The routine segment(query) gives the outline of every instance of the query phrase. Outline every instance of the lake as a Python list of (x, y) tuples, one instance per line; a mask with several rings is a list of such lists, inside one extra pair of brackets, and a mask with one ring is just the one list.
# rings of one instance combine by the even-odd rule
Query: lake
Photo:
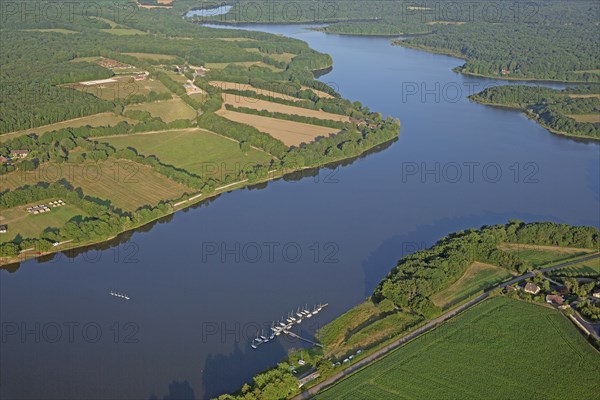
[[(281, 337), (252, 351), (249, 344), (258, 332), (300, 306), (330, 303), (320, 314), (302, 325), (302, 336), (310, 338), (316, 329), (365, 299), (402, 255), (430, 245), (449, 232), (516, 219), (600, 226), (600, 145), (552, 135), (520, 112), (474, 104), (465, 97), (489, 85), (508, 84), (500, 81), (467, 77), (451, 71), (463, 61), (450, 57), (391, 46), (387, 38), (326, 35), (298, 25), (252, 26), (247, 28), (287, 35), (307, 41), (315, 49), (333, 55), (334, 69), (319, 79), (332, 85), (345, 97), (403, 121), (400, 139), (352, 162), (226, 194), (107, 244), (75, 253), (24, 262), (18, 269), (0, 271), (2, 342), (0, 398), (42, 399), (144, 399), (205, 398), (238, 388), (255, 374), (283, 360), (289, 348), (304, 345)], [(111, 289), (129, 294), (130, 302), (108, 295)]]

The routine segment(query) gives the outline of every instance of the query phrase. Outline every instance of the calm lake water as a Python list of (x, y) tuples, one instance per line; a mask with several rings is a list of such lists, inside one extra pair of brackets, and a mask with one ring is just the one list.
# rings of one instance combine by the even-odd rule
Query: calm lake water
[[(238, 388), (254, 374), (281, 361), (288, 349), (302, 344), (280, 338), (253, 351), (248, 344), (260, 325), (275, 320), (301, 305), (325, 302), (331, 305), (303, 327), (302, 335), (310, 338), (314, 330), (363, 300), (403, 254), (430, 245), (448, 232), (519, 218), (528, 221), (545, 221), (600, 226), (600, 145), (554, 136), (519, 112), (473, 104), (465, 96), (488, 85), (507, 83), (462, 76), (450, 70), (463, 61), (389, 45), (389, 39), (326, 35), (296, 26), (251, 26), (255, 29), (292, 36), (307, 41), (313, 48), (333, 55), (334, 70), (320, 79), (335, 86), (345, 97), (402, 120), (402, 133), (399, 140), (347, 165), (223, 195), (211, 202), (180, 213), (101, 249), (57, 256), (44, 262), (27, 261), (15, 272), (0, 271), (2, 338), (0, 397), (4, 399), (146, 399), (205, 398)], [(108, 295), (109, 290), (126, 292), (133, 299), (126, 302)]]

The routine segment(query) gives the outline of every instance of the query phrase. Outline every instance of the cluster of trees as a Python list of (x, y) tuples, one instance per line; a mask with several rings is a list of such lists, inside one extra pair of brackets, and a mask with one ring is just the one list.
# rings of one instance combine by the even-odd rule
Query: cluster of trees
[(598, 248), (600, 244), (600, 234), (597, 229), (590, 227), (579, 227), (550, 223), (538, 223), (526, 224), (520, 221), (512, 221), (505, 225), (485, 226), (478, 230), (473, 229), (452, 234), (442, 239), (429, 249), (416, 252), (400, 260), (398, 264), (378, 286), (372, 296), (373, 301), (378, 303), (385, 299), (389, 299), (399, 307), (418, 313), (428, 318), (442, 311), (430, 301), (431, 296), (449, 286), (463, 275), (467, 268), (475, 261), (489, 263), (521, 273), (530, 268), (529, 262), (519, 258), (516, 254), (500, 250), (497, 245), (505, 242), (526, 244), (549, 245), (589, 248)]
[(285, 399), (290, 398), (300, 393), (298, 386), (298, 381), (295, 376), (291, 373), (290, 365), (286, 363), (280, 363), (277, 367), (256, 375), (253, 379), (253, 385), (244, 384), (239, 393), (234, 395), (228, 394), (219, 396), (217, 400), (248, 400), (271, 399)]
[(522, 109), (530, 116), (552, 131), (572, 135), (600, 139), (600, 123), (580, 122), (570, 117), (570, 115), (577, 115), (596, 114), (600, 113), (600, 96), (580, 97), (573, 97), (573, 95), (581, 95), (600, 94), (600, 86), (585, 86), (559, 90), (544, 87), (524, 86), (499, 86), (486, 89), (470, 98), (481, 103), (512, 107)]
[(585, 299), (577, 304), (578, 310), (583, 316), (592, 321), (600, 321), (600, 307), (597, 303), (593, 303), (590, 299)]

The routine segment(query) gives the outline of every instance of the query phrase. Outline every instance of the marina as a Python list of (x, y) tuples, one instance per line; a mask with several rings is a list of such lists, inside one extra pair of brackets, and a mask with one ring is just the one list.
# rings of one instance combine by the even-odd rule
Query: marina
[(267, 333), (268, 336), (265, 336), (263, 329), (260, 333), (257, 330), (257, 336), (251, 341), (251, 348), (256, 349), (261, 345), (273, 340), (282, 333), (307, 342), (314, 345), (321, 346), (321, 345), (310, 340), (302, 337), (290, 331), (293, 326), (301, 324), (303, 320), (317, 314), (329, 305), (327, 304), (321, 304), (315, 305), (311, 311), (306, 304), (304, 307), (298, 307), (296, 311), (293, 311), (287, 314), (287, 317), (283, 317), (279, 320), (277, 322), (273, 321), (270, 329), (271, 333)]

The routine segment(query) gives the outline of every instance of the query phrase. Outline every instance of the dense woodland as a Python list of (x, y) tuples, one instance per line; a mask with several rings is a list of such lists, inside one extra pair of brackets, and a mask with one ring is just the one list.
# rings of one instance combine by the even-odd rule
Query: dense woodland
[[(598, 24), (600, 17), (600, 4), (592, 0), (544, 0), (536, 2), (521, 2), (485, 0), (474, 2), (467, 0), (426, 0), (414, 2), (394, 0), (357, 1), (353, 0), (318, 2), (310, 0), (294, 1), (292, 6), (282, 1), (256, 8), (256, 2), (249, 0), (238, 0), (229, 14), (212, 18), (217, 22), (236, 23), (271, 22), (286, 23), (307, 22), (330, 23), (318, 30), (338, 34), (407, 36), (402, 40), (396, 40), (394, 44), (450, 54), (467, 60), (459, 70), (466, 73), (514, 79), (531, 79), (588, 82), (600, 82), (600, 55), (597, 49), (599, 41)], [(192, 4), (183, 0), (181, 7)]]
[[(287, 52), (299, 55), (280, 78), (301, 82), (314, 80), (309, 69), (322, 69), (331, 65), (331, 58), (309, 48), (307, 44), (301, 41), (258, 32), (228, 31), (207, 28), (189, 23), (183, 23), (177, 13), (164, 10), (147, 10), (139, 8), (132, 3), (101, 0), (95, 3), (94, 14), (89, 10), (75, 7), (72, 12), (62, 11), (52, 18), (44, 18), (47, 1), (27, 2), (38, 4), (37, 12), (25, 15), (18, 13), (3, 16), (2, 49), (0, 61), (3, 67), (0, 75), (1, 99), (0, 133), (22, 130), (115, 109), (124, 102), (101, 100), (89, 94), (60, 86), (65, 84), (112, 77), (114, 73), (91, 62), (72, 62), (82, 57), (107, 57), (127, 63), (135, 62), (138, 68), (149, 69), (156, 63), (148, 60), (140, 61), (120, 53), (143, 53), (173, 55), (181, 62), (199, 66), (209, 62), (232, 62), (259, 61), (278, 67), (286, 67), (268, 55)], [(260, 40), (259, 53), (244, 51), (253, 43), (229, 41), (214, 41), (216, 37), (239, 37)], [(112, 24), (115, 28), (139, 30), (132, 35), (120, 35), (109, 32)], [(260, 77), (260, 73), (245, 69), (244, 73)], [(86, 16), (86, 11), (91, 14), (99, 17)]]
[[(516, 108), (524, 110), (528, 115), (553, 132), (566, 134), (574, 136), (600, 139), (600, 87), (596, 86), (581, 86), (568, 88), (562, 91), (543, 87), (525, 86), (500, 86), (486, 89), (482, 92), (470, 97), (475, 101), (482, 103)], [(574, 115), (598, 115), (599, 122), (579, 122), (574, 119)]]

